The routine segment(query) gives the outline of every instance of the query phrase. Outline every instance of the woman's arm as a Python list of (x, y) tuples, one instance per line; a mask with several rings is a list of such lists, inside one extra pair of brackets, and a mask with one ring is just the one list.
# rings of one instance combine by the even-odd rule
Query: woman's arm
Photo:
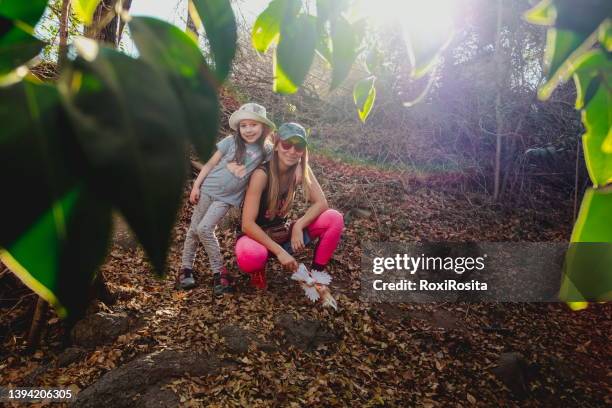
[(303, 229), (312, 223), (318, 216), (329, 208), (326, 198), (316, 178), (309, 168), (309, 177), (311, 181), (309, 192), (309, 200), (311, 204), (303, 216), (296, 221), (296, 225)]
[(190, 203), (195, 204), (198, 202), (200, 193), (200, 187), (206, 177), (209, 173), (219, 162), (223, 156), (223, 154), (221, 151), (217, 150), (213, 155), (202, 168), (195, 181), (192, 188), (190, 196)]
[(329, 208), (326, 198), (316, 178), (309, 168), (309, 177), (311, 181), (309, 192), (309, 201), (312, 203), (303, 216), (298, 219), (294, 224), (291, 239), (292, 249), (296, 252), (304, 248), (303, 235), (303, 230), (309, 225), (321, 214)]
[(258, 213), (262, 194), (267, 184), (267, 175), (263, 170), (257, 169), (252, 173), (246, 193), (242, 213), (242, 231), (251, 238), (263, 245), (278, 258), (279, 262), (285, 267), (291, 270), (297, 270), (297, 261), (290, 255), (277, 243), (271, 239), (255, 221)]

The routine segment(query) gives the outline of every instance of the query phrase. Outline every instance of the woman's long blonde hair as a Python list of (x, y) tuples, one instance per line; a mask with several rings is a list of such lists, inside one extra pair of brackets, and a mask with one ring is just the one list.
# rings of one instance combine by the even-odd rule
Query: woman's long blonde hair
[(301, 166), (302, 174), (302, 183), (304, 198), (308, 202), (311, 182), (310, 174), (311, 170), (308, 161), (308, 149), (305, 148), (304, 153), (300, 160), (300, 162), (288, 169), (288, 176), (289, 184), (287, 192), (287, 197), (281, 209), (277, 211), (279, 203), (281, 188), (280, 184), (279, 163), (277, 147), (280, 140), (277, 136), (274, 143), (273, 155), (270, 161), (267, 188), (267, 209), (272, 218), (278, 215), (283, 216), (287, 214), (292, 205), (297, 188), (297, 184), (295, 178), (295, 172), (298, 166)]

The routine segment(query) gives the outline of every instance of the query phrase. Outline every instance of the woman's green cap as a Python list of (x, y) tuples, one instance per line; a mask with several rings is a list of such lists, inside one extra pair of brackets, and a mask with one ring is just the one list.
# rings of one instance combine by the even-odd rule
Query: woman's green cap
[(307, 136), (306, 131), (303, 126), (297, 123), (293, 122), (288, 122), (290, 123), (285, 123), (280, 126), (278, 130), (278, 133), (281, 140), (287, 140), (291, 138), (296, 137), (301, 138), (307, 144)]

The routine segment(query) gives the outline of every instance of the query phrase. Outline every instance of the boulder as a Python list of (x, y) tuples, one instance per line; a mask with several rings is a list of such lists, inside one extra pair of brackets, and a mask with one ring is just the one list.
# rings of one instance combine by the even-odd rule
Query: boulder
[(77, 322), (71, 332), (72, 341), (77, 346), (88, 348), (94, 348), (100, 345), (113, 342), (118, 336), (127, 332), (130, 327), (129, 317), (123, 313), (111, 314), (113, 313), (98, 312), (83, 319)]
[(59, 355), (56, 363), (57, 367), (65, 367), (75, 362), (80, 360), (86, 356), (87, 352), (86, 350), (78, 347), (68, 347)]
[(92, 385), (80, 392), (72, 406), (81, 408), (108, 407), (119, 408), (126, 407), (171, 407), (179, 405), (177, 396), (169, 390), (161, 388), (173, 379), (187, 375), (197, 377), (219, 373), (220, 368), (231, 364), (223, 362), (214, 356), (173, 350), (163, 350), (146, 355), (108, 372)]

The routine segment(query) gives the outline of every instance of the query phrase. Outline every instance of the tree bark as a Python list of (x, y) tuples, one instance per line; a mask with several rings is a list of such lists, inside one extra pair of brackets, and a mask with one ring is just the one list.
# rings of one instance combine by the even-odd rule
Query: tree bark
[(503, 79), (505, 72), (502, 72), (502, 53), (501, 46), (502, 16), (503, 14), (502, 1), (498, 0), (497, 5), (497, 32), (495, 48), (495, 54), (497, 77), (497, 84), (495, 104), (496, 128), (496, 147), (495, 160), (494, 187), (493, 200), (498, 202), (501, 192), (500, 186), (501, 172), (502, 139), (503, 127), (503, 120), (501, 110), (501, 98)]
[(59, 43), (58, 62), (58, 66), (60, 70), (65, 65), (67, 58), (67, 50), (68, 28), (69, 19), (70, 11), (70, 6), (71, 0), (63, 0), (62, 3), (59, 26)]
[[(114, 48), (118, 46), (121, 38), (124, 26), (124, 22), (121, 21), (119, 16), (115, 13), (115, 5), (118, 0), (102, 0), (95, 10), (92, 24), (85, 29), (85, 35), (90, 38), (107, 43)], [(124, 0), (121, 5), (125, 11), (128, 11), (131, 6), (132, 0)], [(104, 24), (110, 17), (110, 21), (104, 25)]]
[(37, 348), (39, 344), (42, 330), (44, 323), (46, 323), (46, 317), (48, 309), (48, 304), (46, 301), (39, 297), (37, 302), (29, 332), (28, 336), (27, 345), (27, 351), (31, 352)]
[[(119, 24), (117, 36), (117, 42), (116, 40), (117, 47), (120, 43), (122, 38), (122, 34), (124, 30), (125, 22), (123, 19), (119, 19)], [(124, 0), (123, 3), (123, 9), (125, 12), (129, 12), (131, 6), (132, 0)]]

